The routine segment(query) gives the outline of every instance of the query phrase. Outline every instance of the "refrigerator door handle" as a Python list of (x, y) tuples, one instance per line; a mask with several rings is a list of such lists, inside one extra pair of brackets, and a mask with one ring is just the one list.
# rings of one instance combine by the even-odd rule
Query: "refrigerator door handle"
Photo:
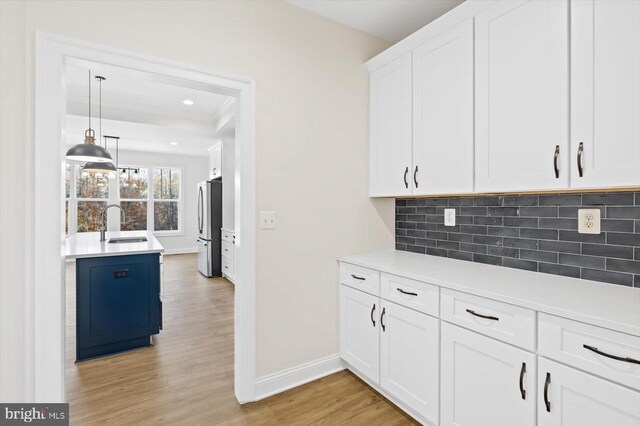
[(203, 193), (202, 188), (203, 187), (199, 186), (198, 205), (198, 219), (199, 233), (201, 234), (203, 230)]

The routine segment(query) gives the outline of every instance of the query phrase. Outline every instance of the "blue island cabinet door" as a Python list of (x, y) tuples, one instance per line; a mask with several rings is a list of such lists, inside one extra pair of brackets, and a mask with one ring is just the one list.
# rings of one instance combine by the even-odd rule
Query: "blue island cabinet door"
[(76, 316), (76, 336), (76, 359), (80, 360), (150, 345), (150, 336), (159, 332), (160, 324), (160, 299), (159, 253), (78, 259), (76, 266)]

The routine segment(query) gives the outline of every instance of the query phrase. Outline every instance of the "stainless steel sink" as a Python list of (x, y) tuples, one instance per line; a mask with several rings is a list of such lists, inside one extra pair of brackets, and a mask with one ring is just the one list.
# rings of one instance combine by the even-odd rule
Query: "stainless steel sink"
[(139, 237), (122, 237), (110, 238), (107, 243), (135, 243), (146, 242), (148, 241), (146, 237), (143, 236)]

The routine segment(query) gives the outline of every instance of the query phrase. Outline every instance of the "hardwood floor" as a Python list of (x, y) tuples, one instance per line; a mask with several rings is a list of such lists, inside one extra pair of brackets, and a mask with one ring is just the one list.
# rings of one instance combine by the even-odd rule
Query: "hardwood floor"
[(406, 415), (349, 372), (341, 372), (261, 401), (240, 406), (235, 399), (233, 391), (233, 285), (224, 279), (208, 279), (197, 273), (197, 259), (195, 255), (165, 256), (164, 328), (156, 338), (153, 347), (75, 364), (75, 264), (67, 265), (67, 399), (70, 404), (70, 424), (86, 425), (101, 424), (125, 425), (138, 424), (194, 425), (298, 425), (307, 424), (350, 425), (398, 425), (415, 423)]

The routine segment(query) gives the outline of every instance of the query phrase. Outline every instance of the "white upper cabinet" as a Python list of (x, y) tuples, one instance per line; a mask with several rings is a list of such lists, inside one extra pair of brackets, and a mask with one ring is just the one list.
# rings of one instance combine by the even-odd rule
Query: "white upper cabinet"
[(475, 40), (476, 68), (476, 191), (485, 192), (567, 188), (569, 184), (568, 101), (568, 2), (564, 1), (529, 0), (525, 1), (502, 1), (476, 15)]
[(471, 19), (428, 40), (413, 50), (413, 161), (412, 182), (414, 186), (413, 194), (423, 195), (430, 194), (466, 193), (473, 192), (474, 164), (473, 140), (474, 136), (473, 83), (473, 23)]
[(403, 55), (371, 73), (370, 78), (370, 178), (370, 196), (389, 196), (410, 195), (412, 191), (411, 179), (412, 155), (411, 150), (412, 130), (411, 126), (412, 108), (411, 52)]
[(628, 426), (636, 426), (640, 424), (640, 393), (624, 387), (573, 369), (543, 358), (539, 358), (538, 393), (539, 397), (538, 410), (538, 426), (596, 426), (605, 425)]
[(640, 186), (640, 1), (620, 1), (612, 0), (602, 1), (584, 0), (572, 2), (571, 30), (572, 36), (571, 65), (571, 113), (571, 159), (572, 165), (571, 186), (577, 188), (629, 186)]

